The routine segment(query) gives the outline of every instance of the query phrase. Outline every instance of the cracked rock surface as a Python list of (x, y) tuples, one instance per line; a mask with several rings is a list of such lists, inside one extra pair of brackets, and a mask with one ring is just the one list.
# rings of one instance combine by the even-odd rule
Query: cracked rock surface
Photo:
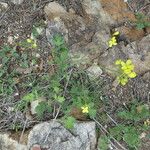
[(95, 123), (93, 122), (87, 122), (77, 123), (75, 124), (73, 129), (70, 131), (63, 127), (60, 123), (51, 121), (50, 123), (46, 122), (36, 125), (30, 132), (28, 138), (28, 146), (30, 149), (33, 145), (37, 144), (41, 146), (41, 148), (49, 150), (95, 150), (96, 144), (96, 138)]

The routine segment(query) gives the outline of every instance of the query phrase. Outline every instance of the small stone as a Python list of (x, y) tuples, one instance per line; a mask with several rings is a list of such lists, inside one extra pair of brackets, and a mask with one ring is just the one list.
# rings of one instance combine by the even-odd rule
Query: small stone
[(150, 72), (148, 72), (144, 74), (142, 78), (143, 78), (144, 81), (150, 81)]
[(6, 9), (8, 6), (8, 4), (3, 2), (0, 2), (0, 9), (1, 7)]
[(37, 57), (35, 58), (40, 58), (40, 54), (38, 53), (37, 52), (35, 56)]
[(13, 36), (8, 36), (8, 40), (6, 41), (10, 44), (13, 44), (14, 42)]
[(24, 0), (11, 0), (11, 2), (17, 5), (21, 5), (19, 4), (23, 3)]
[(8, 4), (3, 2), (0, 2), (0, 13), (4, 12), (4, 10), (5, 12), (8, 7)]
[(59, 16), (65, 13), (68, 13), (66, 11), (59, 3), (55, 2), (50, 2), (49, 4), (45, 6), (44, 11), (49, 19), (53, 18), (54, 20), (54, 18)]
[(144, 132), (142, 132), (139, 138), (142, 139), (146, 137), (146, 133)]
[(102, 73), (102, 69), (96, 64), (93, 64), (92, 66), (87, 69), (88, 74), (90, 78), (95, 79), (99, 77)]
[(83, 0), (83, 7), (87, 14), (89, 14), (98, 15), (100, 11), (101, 5), (99, 1), (95, 0)]
[(66, 44), (68, 41), (68, 30), (65, 25), (63, 21), (60, 17), (56, 17), (54, 18), (48, 22), (48, 25), (46, 31), (46, 35), (48, 40), (51, 45), (54, 45), (53, 38), (54, 40), (54, 36), (58, 34), (58, 35), (62, 35)]

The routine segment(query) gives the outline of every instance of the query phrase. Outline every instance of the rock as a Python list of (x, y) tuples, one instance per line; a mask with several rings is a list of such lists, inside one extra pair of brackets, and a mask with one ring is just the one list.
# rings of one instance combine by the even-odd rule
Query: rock
[[(50, 123), (46, 122), (36, 125), (30, 132), (28, 138), (28, 146), (30, 149), (33, 145), (37, 144), (41, 146), (41, 149), (54, 150), (95, 150), (96, 142), (96, 141), (95, 122), (89, 122), (77, 123), (74, 125), (74, 129), (71, 130), (71, 132), (64, 128), (60, 123), (51, 121)], [(47, 136), (49, 132), (49, 136), (47, 138)]]
[[(93, 59), (108, 48), (108, 42), (110, 35), (109, 27), (113, 22), (113, 20), (107, 14), (103, 9), (99, 0), (83, 0), (85, 1), (80, 1), (80, 5), (79, 7), (82, 7), (84, 13), (80, 14), (76, 13), (72, 10), (68, 12), (59, 4), (55, 2), (50, 2), (44, 9), (48, 19), (48, 25), (46, 30), (46, 34), (47, 38), (51, 45), (53, 45), (53, 41), (54, 35), (59, 34), (63, 35), (63, 36), (65, 40), (68, 45), (71, 59), (73, 64), (77, 64), (77, 66), (82, 66), (91, 63), (91, 59)], [(74, 7), (78, 7), (76, 4), (73, 8), (74, 10), (75, 8)], [(56, 10), (53, 8), (57, 8)]]
[(135, 72), (140, 75), (141, 74), (142, 74), (150, 70), (150, 43), (149, 45), (150, 41), (150, 34), (147, 36), (142, 38), (142, 40), (135, 42), (133, 42), (125, 47), (123, 45), (122, 50), (126, 55), (127, 57), (128, 58), (132, 60), (134, 65), (135, 65)]
[(77, 66), (78, 67), (82, 66), (86, 66), (86, 64), (89, 64), (91, 62), (90, 59), (89, 55), (78, 51), (79, 52), (74, 52), (70, 53), (71, 62), (72, 64)]
[(11, 2), (17, 5), (19, 5), (25, 1), (23, 0), (11, 0)]
[(65, 25), (61, 18), (59, 17), (57, 17), (52, 20), (48, 21), (48, 25), (46, 31), (46, 35), (48, 40), (51, 45), (55, 44), (53, 42), (54, 36), (58, 35), (58, 34), (63, 36), (64, 39), (67, 44), (68, 42), (68, 30)]
[(125, 47), (123, 43), (118, 44), (120, 45), (112, 48), (107, 51), (102, 55), (99, 58), (98, 63), (101, 67), (101, 64), (105, 69), (106, 71), (112, 75), (114, 75), (115, 67), (114, 63), (117, 59), (121, 59), (125, 60), (127, 59), (131, 59), (135, 67), (135, 72), (139, 75), (144, 73), (150, 70), (150, 44), (149, 46), (150, 40), (150, 35), (147, 36), (142, 38), (142, 40), (134, 42), (131, 43), (126, 46)]
[[(97, 16), (98, 20), (97, 20), (100, 24), (103, 23), (107, 25), (110, 25), (114, 23), (113, 19), (111, 18), (109, 14), (105, 11), (104, 10), (102, 6), (102, 4), (100, 0), (83, 0), (82, 2), (82, 6), (84, 10), (86, 13), (86, 14), (90, 15)], [(101, 26), (102, 28), (105, 26)]]
[(6, 41), (10, 44), (13, 44), (14, 42), (13, 36), (8, 36), (8, 40)]
[(101, 4), (98, 0), (83, 0), (82, 4), (83, 8), (87, 14), (98, 15), (100, 14)]
[(145, 34), (143, 30), (139, 30), (135, 28), (131, 27), (122, 26), (115, 29), (118, 31), (123, 35), (129, 40), (132, 42), (137, 40), (141, 40), (144, 36)]
[(102, 31), (97, 31), (94, 35), (92, 39), (93, 42), (97, 45), (99, 45), (99, 51), (101, 48), (101, 52), (102, 52), (110, 47), (108, 47), (108, 42), (110, 38), (110, 34), (109, 30), (100, 30)]
[(88, 74), (91, 79), (95, 79), (99, 77), (102, 73), (102, 71), (100, 67), (96, 64), (94, 64), (87, 69)]
[[(143, 30), (137, 30), (134, 28), (125, 27), (121, 24), (128, 20), (132, 21), (136, 20), (134, 15), (128, 8), (127, 4), (121, 0), (113, 0), (115, 1), (107, 0), (84, 0), (80, 2), (80, 8), (82, 7), (83, 10), (81, 14), (77, 13), (74, 7), (72, 7), (75, 11), (71, 11), (67, 12), (61, 5), (55, 2), (50, 2), (45, 8), (46, 13), (49, 20), (48, 26), (46, 30), (46, 34), (49, 41), (52, 46), (53, 42), (52, 41), (55, 34), (57, 33), (63, 35), (68, 46), (71, 60), (71, 63), (83, 68), (96, 62), (95, 59), (98, 59), (97, 63), (101, 66), (107, 68), (107, 72), (113, 75), (115, 67), (114, 63), (116, 59), (126, 59), (130, 58), (135, 65), (135, 71), (139, 74), (141, 74), (148, 71), (150, 67), (149, 66), (149, 59), (150, 55), (148, 51), (149, 47), (148, 41), (148, 37), (141, 38), (145, 35)], [(110, 31), (110, 26), (113, 26), (116, 20), (120, 27), (116, 27), (121, 33), (125, 38), (121, 45), (121, 42), (116, 46), (112, 48), (108, 48), (108, 42), (111, 36)], [(124, 47), (124, 41), (126, 45), (130, 40), (132, 43)], [(57, 9), (55, 11), (53, 8), (54, 5)], [(146, 49), (144, 45), (148, 45)], [(141, 68), (138, 67), (140, 64)], [(134, 43), (133, 41), (138, 41)], [(50, 9), (49, 11), (48, 5)]]
[(142, 77), (144, 81), (149, 82), (150, 80), (150, 72), (146, 72)]
[(8, 6), (8, 4), (3, 2), (0, 2), (0, 7), (5, 8), (5, 10)]
[(1, 132), (0, 137), (0, 150), (28, 150), (28, 149), (26, 145), (20, 144), (16, 141), (10, 138), (8, 134), (2, 134)]
[(129, 10), (128, 5), (122, 0), (100, 0), (102, 6), (104, 10), (105, 11), (115, 20), (113, 21), (117, 21), (117, 23), (120, 23), (128, 21), (134, 21), (136, 20), (135, 16), (133, 12)]
[(104, 68), (104, 69), (108, 74), (114, 76), (115, 74), (115, 70), (116, 72), (115, 67), (115, 61), (118, 59), (122, 59), (126, 58), (125, 56), (118, 47), (113, 47), (103, 53), (100, 57), (99, 55), (98, 64), (99, 66), (103, 68)]
[(0, 12), (4, 11), (8, 8), (8, 4), (3, 2), (0, 2)]
[(60, 15), (65, 15), (67, 13), (65, 9), (64, 10), (64, 6), (63, 8), (59, 3), (55, 2), (50, 2), (49, 4), (45, 6), (44, 11), (48, 17), (48, 19), (53, 19), (57, 17), (60, 17)]

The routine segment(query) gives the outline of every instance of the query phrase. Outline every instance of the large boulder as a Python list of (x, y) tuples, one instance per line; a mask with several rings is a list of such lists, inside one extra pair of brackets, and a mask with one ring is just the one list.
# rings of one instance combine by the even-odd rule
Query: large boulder
[(28, 138), (28, 146), (30, 149), (33, 145), (37, 144), (41, 146), (41, 149), (54, 150), (95, 150), (96, 144), (96, 136), (95, 123), (93, 122), (88, 122), (76, 123), (71, 131), (67, 130), (63, 125), (58, 122), (54, 122), (53, 121), (49, 122), (45, 122), (37, 125), (30, 131)]

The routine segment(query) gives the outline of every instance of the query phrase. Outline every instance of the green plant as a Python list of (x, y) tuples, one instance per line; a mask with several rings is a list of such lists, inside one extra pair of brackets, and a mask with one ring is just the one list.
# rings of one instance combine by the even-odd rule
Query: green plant
[(141, 120), (146, 119), (148, 118), (150, 114), (148, 106), (144, 104), (132, 104), (130, 108), (130, 110), (125, 110), (118, 112), (118, 116), (123, 119), (127, 120), (131, 120), (132, 121), (137, 122)]
[(37, 116), (41, 119), (43, 116), (45, 112), (51, 113), (52, 111), (52, 109), (50, 105), (48, 105), (48, 103), (44, 101), (40, 102), (36, 108)]
[(123, 110), (118, 112), (118, 117), (122, 119), (122, 123), (120, 123), (114, 127), (110, 128), (109, 131), (111, 136), (116, 138), (119, 141), (123, 140), (128, 146), (129, 148), (136, 149), (140, 146), (141, 142), (140, 136), (142, 132), (143, 132), (149, 128), (145, 128), (145, 125), (143, 123), (144, 120), (149, 117), (150, 113), (149, 108), (145, 105), (137, 103), (132, 103), (128, 110)]
[(67, 129), (72, 129), (73, 128), (76, 121), (76, 119), (74, 117), (70, 116), (65, 116), (65, 118), (64, 116), (62, 120), (64, 125)]
[(11, 130), (15, 130), (15, 132), (18, 132), (21, 128), (22, 126), (18, 123), (13, 123), (11, 127)]
[(22, 111), (26, 111), (26, 110), (28, 106), (32, 101), (36, 100), (38, 96), (37, 91), (32, 91), (32, 92), (25, 95), (23, 97), (21, 100), (21, 101), (18, 102), (15, 109), (18, 110)]
[[(0, 61), (2, 62), (0, 66), (1, 67), (0, 74), (0, 96), (15, 95), (17, 90), (18, 100), (13, 109), (16, 111), (26, 112), (30, 105), (33, 101), (38, 99), (38, 97), (43, 97), (47, 99), (39, 103), (35, 110), (39, 119), (43, 119), (45, 115), (49, 114), (51, 116), (52, 112), (55, 120), (61, 113), (61, 116), (66, 116), (61, 119), (67, 128), (71, 129), (76, 121), (76, 119), (70, 115), (72, 110), (75, 106), (80, 112), (85, 114), (86, 117), (91, 118), (96, 117), (96, 111), (94, 103), (96, 96), (94, 87), (91, 88), (89, 80), (86, 72), (78, 69), (74, 66), (70, 65), (69, 51), (66, 45), (62, 36), (56, 34), (53, 39), (53, 47), (50, 54), (52, 58), (48, 63), (49, 67), (52, 67), (54, 71), (51, 75), (47, 72), (44, 72), (43, 75), (39, 74), (33, 70), (30, 71), (30, 68), (33, 68), (33, 64), (36, 64), (39, 60), (32, 56), (32, 50), (36, 51), (37, 43), (36, 38), (38, 35), (34, 28), (32, 37), (24, 40), (12, 46), (5, 45), (0, 52)], [(87, 109), (85, 112), (84, 110), (86, 105)]]
[(0, 51), (0, 62), (1, 60), (0, 69), (0, 95), (2, 96), (6, 94), (7, 95), (9, 95), (13, 93), (13, 90), (15, 83), (13, 79), (13, 77), (17, 76), (17, 74), (15, 70), (12, 70), (11, 65), (14, 60), (14, 59), (18, 59), (19, 55), (17, 53), (15, 48), (12, 48), (8, 45), (4, 45)]
[(101, 150), (108, 150), (109, 148), (109, 138), (106, 136), (101, 136), (98, 141), (98, 146), (100, 149)]
[(136, 28), (139, 29), (143, 29), (147, 27), (150, 27), (150, 21), (148, 21), (148, 16), (147, 18), (144, 14), (140, 13), (136, 13), (138, 14), (135, 14), (137, 20), (136, 23)]
[[(50, 104), (49, 106), (52, 107), (57, 105), (57, 113), (55, 114), (55, 118), (59, 116), (60, 111), (65, 117), (62, 118), (62, 121), (67, 128), (72, 128), (74, 123), (75, 123), (75, 118), (71, 116), (70, 115), (71, 109), (75, 107), (79, 109), (80, 111), (86, 105), (88, 110), (86, 111), (86, 115), (90, 117), (91, 118), (95, 116), (96, 115), (96, 111), (94, 107), (93, 98), (88, 88), (83, 84), (82, 79), (76, 79), (84, 76), (78, 71), (74, 71), (74, 68), (70, 64), (69, 58), (68, 49), (64, 42), (63, 37), (59, 35), (55, 35), (53, 41), (52, 58), (53, 58), (49, 64), (53, 64), (54, 69), (55, 71), (53, 75), (49, 77), (43, 78), (45, 80), (49, 82), (49, 84), (45, 90), (46, 95), (49, 100), (46, 102)], [(39, 115), (44, 115), (44, 111), (46, 110), (46, 104), (41, 105), (43, 106), (37, 106), (42, 113)]]
[(114, 137), (119, 141), (123, 140), (128, 146), (128, 147), (137, 149), (140, 145), (140, 137), (139, 139), (140, 134), (138, 130), (137, 130), (135, 126), (125, 125), (123, 125), (119, 124), (118, 126), (114, 127), (113, 127), (108, 131), (110, 131), (110, 135)]

